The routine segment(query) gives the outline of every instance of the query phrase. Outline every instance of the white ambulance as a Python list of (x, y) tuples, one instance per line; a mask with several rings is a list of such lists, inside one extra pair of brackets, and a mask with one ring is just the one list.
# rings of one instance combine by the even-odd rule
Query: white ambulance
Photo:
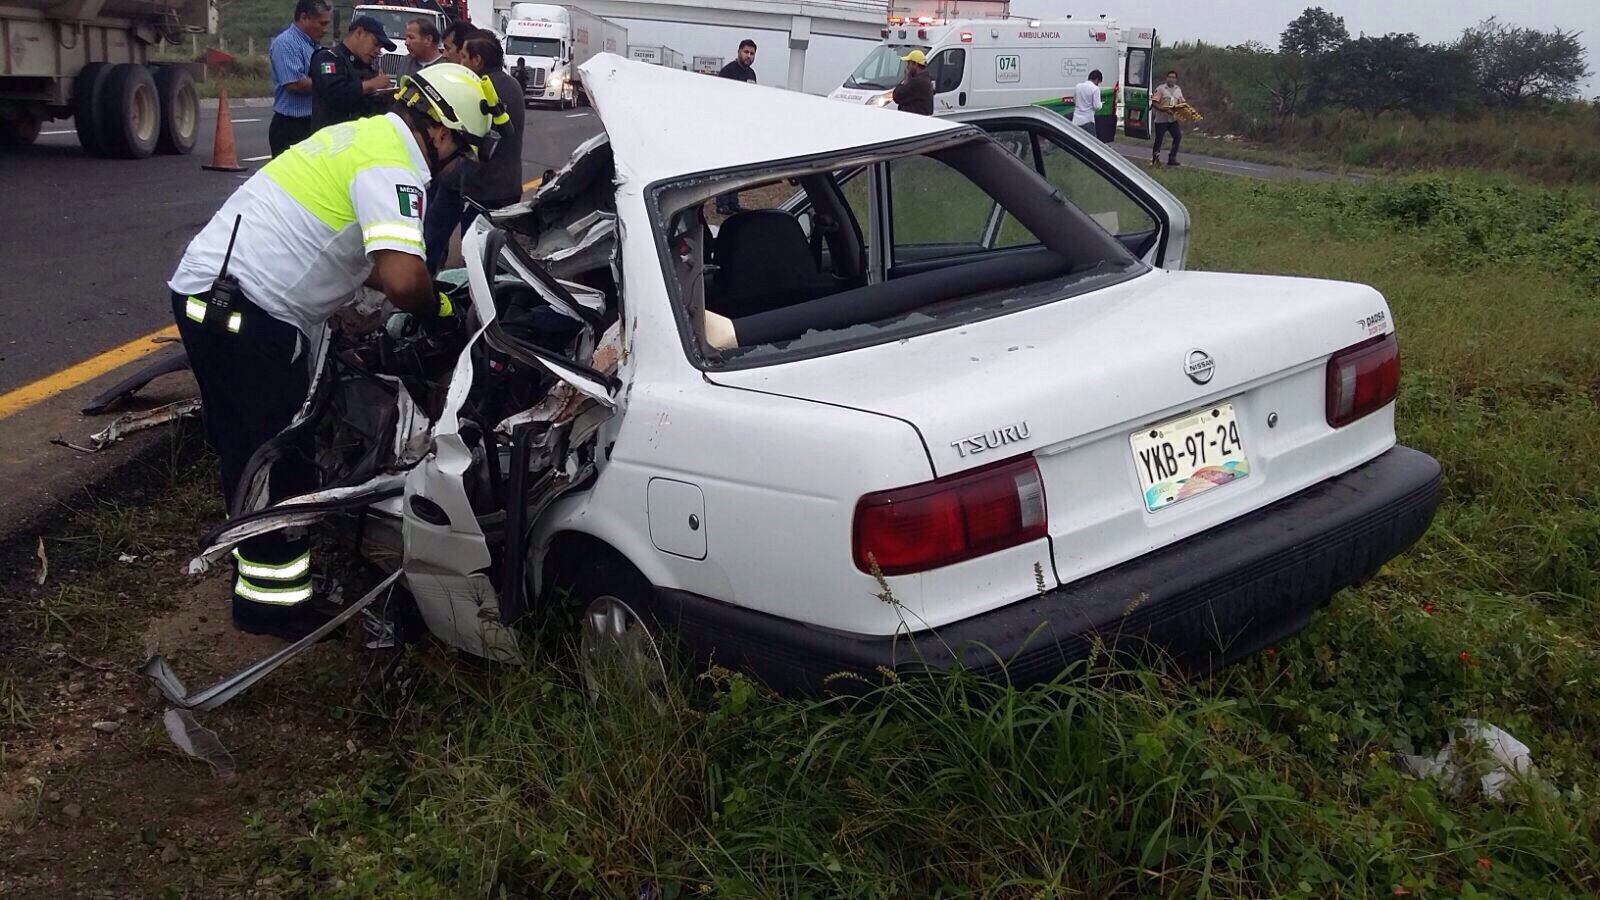
[(882, 33), (883, 39), (829, 98), (883, 107), (892, 106), (892, 91), (903, 75), (903, 55), (920, 48), (929, 60), (928, 73), (935, 83), (935, 112), (1038, 104), (1071, 116), (1074, 87), (1096, 69), (1103, 73), (1101, 114), (1121, 121), (1127, 135), (1147, 137), (1149, 91), (1154, 75), (1154, 29), (1146, 26), (1127, 26), (1105, 17), (1043, 21), (1007, 18), (945, 20), (932, 16), (891, 16)]

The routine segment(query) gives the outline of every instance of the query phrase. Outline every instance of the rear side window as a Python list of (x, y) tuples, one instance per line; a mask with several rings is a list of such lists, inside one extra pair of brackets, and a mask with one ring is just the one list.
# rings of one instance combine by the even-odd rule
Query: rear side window
[[(888, 164), (890, 191), (889, 219), (893, 241), (890, 265), (897, 266), (1038, 244), (1038, 239), (977, 185), (952, 168), (924, 155), (893, 160)], [(1027, 163), (1030, 152), (1027, 133), (1015, 132), (992, 135), (996, 142), (1012, 155)]]
[(1075, 205), (1111, 234), (1120, 237), (1150, 232), (1157, 228), (1156, 220), (1118, 186), (1090, 168), (1074, 155), (1050, 139), (1040, 137), (1040, 160), (1044, 177)]
[[(814, 163), (796, 179), (816, 189), (777, 208), (740, 212), (710, 226), (712, 200), (728, 191), (713, 181), (693, 178), (652, 188), (652, 199), (668, 216), (662, 247), (685, 341), (692, 359), (705, 368), (742, 368), (845, 351), (1007, 314), (1112, 284), (1146, 270), (1141, 262), (1044, 180), (1032, 163), (1032, 142), (976, 138), (923, 152), (884, 157), (867, 164), (877, 175), (852, 166), (843, 184)], [(883, 281), (868, 280), (851, 218), (881, 221), (888, 238)], [(811, 202), (850, 214), (829, 219), (812, 217)], [(795, 176), (775, 167), (760, 173), (770, 185)]]

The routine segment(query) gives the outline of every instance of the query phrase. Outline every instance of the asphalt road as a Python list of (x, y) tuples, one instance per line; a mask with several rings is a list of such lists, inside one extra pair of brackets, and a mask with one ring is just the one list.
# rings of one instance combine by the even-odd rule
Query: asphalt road
[[(71, 120), (49, 123), (34, 147), (0, 149), (0, 195), (8, 198), (6, 214), (0, 217), (0, 259), (5, 261), (0, 283), (0, 394), (172, 323), (166, 281), (191, 237), (250, 172), (233, 174), (201, 170), (211, 159), (216, 110), (202, 111), (201, 140), (191, 157), (156, 156), (145, 160), (106, 160), (89, 156), (79, 147)], [(597, 117), (588, 109), (569, 112), (529, 110), (523, 153), (525, 182), (563, 164), (574, 147), (600, 130)], [(272, 110), (242, 101), (229, 106), (240, 164), (253, 172), (268, 159), (267, 129)]]

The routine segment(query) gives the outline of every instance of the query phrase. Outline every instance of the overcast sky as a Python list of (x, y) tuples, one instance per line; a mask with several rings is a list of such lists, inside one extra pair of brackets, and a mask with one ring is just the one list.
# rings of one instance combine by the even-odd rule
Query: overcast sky
[[(1414, 32), (1427, 42), (1454, 41), (1463, 29), (1491, 15), (1498, 15), (1502, 21), (1544, 29), (1555, 27), (1581, 31), (1591, 71), (1600, 63), (1600, 0), (1524, 0), (1515, 4), (1499, 0), (1290, 0), (1181, 0), (1157, 3), (1146, 0), (1124, 0), (1099, 6), (1058, 0), (1013, 0), (1013, 15), (1045, 17), (1107, 13), (1128, 24), (1154, 24), (1164, 42), (1199, 39), (1220, 44), (1233, 44), (1255, 39), (1274, 47), (1284, 26), (1309, 5), (1318, 5), (1343, 18), (1351, 35)], [(700, 54), (731, 58), (743, 32), (731, 29), (624, 20), (634, 44), (665, 44), (689, 56)], [(806, 90), (824, 93), (839, 85), (870, 48), (870, 43), (830, 38), (814, 38), (806, 62)], [(778, 32), (751, 32), (760, 47), (755, 68), (762, 83), (782, 85), (788, 70), (786, 36)], [(1600, 80), (1592, 75), (1583, 89), (1586, 95), (1600, 94)]]

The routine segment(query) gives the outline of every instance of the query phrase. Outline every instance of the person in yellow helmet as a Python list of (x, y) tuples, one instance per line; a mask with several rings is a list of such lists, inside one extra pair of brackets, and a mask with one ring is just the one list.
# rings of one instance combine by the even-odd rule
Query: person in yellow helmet
[(927, 73), (927, 59), (922, 49), (914, 49), (900, 58), (905, 62), (903, 79), (893, 90), (892, 98), (899, 110), (920, 115), (932, 115), (934, 111), (934, 97), (935, 93), (933, 80)]
[[(188, 246), (168, 284), (176, 322), (200, 390), (205, 431), (220, 460), (222, 491), (232, 516), (243, 512), (241, 475), (257, 450), (285, 430), (306, 398), (326, 323), (363, 285), (380, 290), (400, 311), (429, 315), (449, 313), (426, 268), (422, 222), (427, 184), (458, 161), (488, 158), (497, 140), (491, 124), (506, 116), (492, 85), (463, 66), (440, 63), (401, 79), (393, 113), (329, 125), (270, 161), (238, 188)], [(235, 550), (232, 620), (240, 630), (297, 639), (321, 623), (314, 609), (308, 541), (303, 534), (276, 532), (242, 541)], [(273, 502), (318, 488), (307, 435), (287, 436), (269, 454), (268, 499)]]

